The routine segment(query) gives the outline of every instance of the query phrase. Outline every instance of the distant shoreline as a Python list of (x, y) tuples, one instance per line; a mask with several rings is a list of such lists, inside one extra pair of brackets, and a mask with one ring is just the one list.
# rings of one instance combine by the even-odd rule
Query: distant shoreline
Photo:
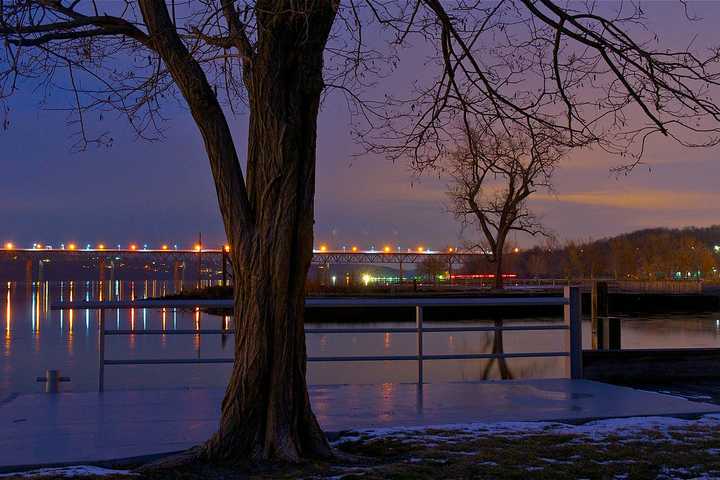
[[(647, 314), (716, 312), (720, 311), (720, 296), (713, 294), (669, 294), (647, 293), (609, 293), (609, 315), (624, 315), (633, 316)], [(542, 318), (558, 317), (562, 315), (562, 308), (557, 306), (486, 306), (482, 307), (425, 307), (425, 321), (457, 321), (483, 319), (497, 319)], [(324, 308), (320, 309), (309, 307), (306, 311), (306, 322), (364, 323), (380, 321), (414, 322), (414, 312), (412, 308), (382, 307), (350, 308)], [(308, 297), (337, 297), (400, 298), (431, 297), (456, 298), (500, 296), (518, 297), (537, 296), (547, 297), (560, 295), (559, 291), (538, 291), (526, 292), (510, 291), (456, 292), (428, 291), (392, 293), (388, 291), (384, 293), (376, 291), (367, 292), (313, 293)], [(232, 295), (232, 287), (212, 287), (201, 291), (183, 292), (162, 297), (166, 299), (229, 299)], [(588, 313), (590, 309), (590, 295), (587, 291), (583, 296), (583, 312)], [(209, 309), (207, 313), (222, 315), (227, 315), (232, 312), (225, 310)]]

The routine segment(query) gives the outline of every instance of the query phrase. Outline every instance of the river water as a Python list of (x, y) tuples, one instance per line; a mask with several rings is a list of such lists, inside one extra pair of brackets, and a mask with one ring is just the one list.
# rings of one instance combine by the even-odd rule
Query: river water
[[(172, 282), (148, 281), (144, 282), (116, 282), (112, 285), (89, 282), (58, 282), (29, 285), (13, 282), (0, 285), (0, 298), (3, 340), (0, 349), (0, 401), (8, 394), (41, 391), (42, 385), (35, 380), (48, 368), (58, 369), (72, 380), (62, 385), (63, 391), (91, 391), (97, 389), (99, 312), (84, 310), (66, 311), (50, 310), (50, 305), (56, 301), (101, 299), (111, 293), (118, 300), (162, 295)], [(708, 313), (623, 318), (622, 348), (720, 347), (720, 314)], [(106, 359), (211, 358), (229, 358), (232, 354), (232, 336), (228, 335), (129, 335), (107, 336)], [(208, 365), (171, 365), (107, 366), (105, 372), (106, 389), (221, 387), (226, 383), (230, 370), (230, 364)], [(320, 333), (307, 335), (308, 355), (315, 356), (413, 355), (416, 348), (416, 335), (401, 333), (362, 333), (340, 334)], [(107, 329), (136, 330), (219, 329), (224, 327), (232, 328), (232, 318), (206, 314), (200, 311), (167, 309), (110, 310), (106, 314)], [(417, 363), (411, 361), (309, 363), (308, 382), (314, 384), (415, 382), (417, 378)], [(437, 360), (424, 362), (425, 382), (436, 382), (491, 379), (500, 378), (500, 366), (487, 360)], [(456, 332), (452, 333), (425, 333), (424, 352), (430, 354), (488, 353), (492, 351), (494, 338), (492, 332)], [(534, 331), (530, 332), (504, 332), (504, 352), (537, 352), (564, 351), (563, 331)], [(514, 378), (560, 377), (565, 375), (565, 358), (508, 359), (507, 367)], [(412, 324), (397, 322), (374, 322), (370, 321), (359, 324), (307, 324), (312, 328), (353, 327), (406, 327)], [(561, 323), (561, 318), (540, 317), (505, 321), (512, 325)], [(460, 322), (426, 322), (426, 326), (491, 325), (485, 319)], [(590, 341), (587, 320), (582, 330), (586, 349)]]

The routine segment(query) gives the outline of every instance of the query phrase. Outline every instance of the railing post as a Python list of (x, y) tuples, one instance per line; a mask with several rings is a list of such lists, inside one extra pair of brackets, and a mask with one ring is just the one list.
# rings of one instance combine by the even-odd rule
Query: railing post
[(423, 309), (421, 305), (416, 305), (416, 316), (417, 338), (418, 371), (418, 384), (422, 385), (424, 383), (423, 366)]
[(99, 365), (98, 380), (98, 391), (103, 393), (104, 389), (104, 377), (105, 355), (105, 309), (101, 307), (100, 312), (100, 316), (98, 340), (98, 361)]
[(568, 287), (564, 287), (564, 296), (567, 302), (564, 306), (564, 323), (568, 328), (566, 337), (565, 346), (569, 354), (568, 360), (569, 364), (568, 372), (571, 379), (581, 379), (583, 375), (582, 356), (582, 315), (581, 292), (580, 287)]

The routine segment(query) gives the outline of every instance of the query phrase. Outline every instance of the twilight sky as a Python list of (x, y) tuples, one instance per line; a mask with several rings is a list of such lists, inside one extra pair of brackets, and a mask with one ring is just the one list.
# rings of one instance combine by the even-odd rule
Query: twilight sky
[[(121, 244), (134, 243), (190, 245), (201, 230), (207, 244), (222, 244), (224, 237), (209, 168), (199, 134), (186, 111), (174, 111), (168, 124), (164, 141), (152, 143), (136, 140), (122, 119), (107, 118), (103, 121), (115, 139), (113, 147), (74, 153), (65, 114), (40, 109), (29, 87), (12, 100), (11, 127), (0, 134), (0, 241), (26, 245), (38, 242), (58, 244), (62, 242)], [(646, 165), (638, 167), (631, 175), (617, 178), (608, 170), (620, 161), (597, 152), (581, 151), (564, 161), (555, 178), (555, 192), (538, 196), (531, 204), (560, 239), (596, 238), (645, 227), (719, 224), (720, 149), (689, 150), (656, 136), (645, 157)], [(406, 165), (368, 156), (355, 156), (360, 150), (349, 135), (349, 119), (343, 98), (331, 95), (320, 114), (319, 126), (315, 242), (336, 246), (355, 244), (364, 247), (389, 243), (405, 248), (421, 245), (437, 248), (460, 242), (460, 231), (454, 219), (445, 212), (445, 180), (429, 177), (413, 180)], [(720, 5), (713, 2), (693, 2), (693, 11), (706, 20), (696, 24), (681, 19), (681, 11), (669, 2), (643, 2), (650, 18), (650, 26), (666, 43), (684, 46), (696, 34), (694, 46), (720, 45), (720, 34), (715, 23), (720, 16)], [(241, 156), (246, 149), (244, 115), (232, 119)], [(418, 76), (419, 62), (409, 62), (399, 70), (408, 82)], [(523, 245), (533, 244), (533, 239), (516, 238)]]

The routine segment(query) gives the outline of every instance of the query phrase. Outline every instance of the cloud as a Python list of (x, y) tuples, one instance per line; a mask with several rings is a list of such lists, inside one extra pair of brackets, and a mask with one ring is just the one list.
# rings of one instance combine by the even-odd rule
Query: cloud
[(582, 192), (559, 194), (538, 194), (534, 196), (535, 201), (568, 203), (624, 209), (649, 210), (704, 210), (715, 209), (720, 201), (720, 194), (711, 192), (689, 191), (658, 190), (654, 189), (633, 189), (631, 190), (602, 190), (590, 192)]

